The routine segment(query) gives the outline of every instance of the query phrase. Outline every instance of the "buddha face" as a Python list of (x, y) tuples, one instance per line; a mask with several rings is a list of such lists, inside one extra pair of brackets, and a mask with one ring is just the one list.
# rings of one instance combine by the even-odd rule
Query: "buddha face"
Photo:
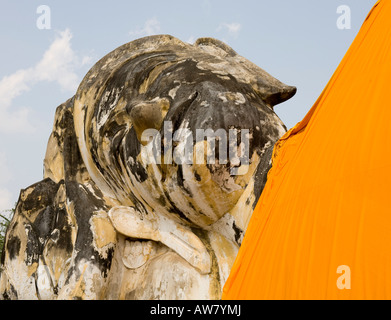
[(122, 205), (129, 205), (147, 213), (151, 210), (189, 224), (205, 227), (214, 223), (234, 207), (257, 169), (265, 149), (274, 144), (286, 130), (284, 126), (271, 107), (292, 97), (297, 89), (285, 85), (236, 53), (226, 45), (214, 39), (200, 39), (192, 46), (169, 36), (157, 36), (140, 39), (117, 49), (98, 62), (87, 75), (80, 86), (75, 101), (75, 127), (83, 159), (91, 176), (104, 193)]

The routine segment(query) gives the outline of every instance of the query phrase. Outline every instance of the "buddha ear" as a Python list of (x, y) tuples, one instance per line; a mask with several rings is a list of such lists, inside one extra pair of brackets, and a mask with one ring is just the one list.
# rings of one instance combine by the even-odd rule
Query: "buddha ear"
[(248, 73), (248, 81), (258, 95), (270, 108), (289, 99), (294, 96), (297, 90), (296, 87), (287, 85), (278, 80), (262, 69), (237, 53), (230, 47), (222, 41), (212, 38), (198, 38), (194, 45), (213, 55), (218, 56), (228, 61), (231, 60), (241, 65)]
[(164, 118), (169, 108), (170, 103), (168, 99), (164, 98), (162, 98), (149, 101), (144, 101), (135, 105), (130, 107), (128, 111), (129, 115), (132, 125), (136, 132), (139, 142), (144, 145), (147, 143), (141, 139), (143, 132), (148, 129), (154, 129), (159, 130), (161, 127)]

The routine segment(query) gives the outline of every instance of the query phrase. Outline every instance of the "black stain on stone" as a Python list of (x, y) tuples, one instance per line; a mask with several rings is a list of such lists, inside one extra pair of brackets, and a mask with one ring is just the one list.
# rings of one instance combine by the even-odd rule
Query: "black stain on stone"
[(137, 181), (141, 183), (148, 179), (148, 174), (144, 167), (137, 161), (137, 157), (141, 150), (140, 145), (138, 141), (136, 132), (133, 127), (124, 138), (124, 142), (121, 145), (121, 151), (120, 155), (122, 158), (123, 163), (125, 163), (131, 173), (133, 173)]
[(235, 236), (235, 240), (240, 246), (240, 240), (243, 233), (243, 230), (240, 229), (235, 223), (236, 222), (233, 222), (232, 227), (235, 233), (234, 238)]
[(196, 179), (196, 180), (200, 182), (201, 180), (201, 176), (196, 172), (195, 171), (194, 175)]
[(178, 165), (177, 172), (177, 183), (180, 188), (190, 197), (193, 197), (193, 195), (190, 189), (186, 186), (185, 185), (185, 180), (183, 176), (183, 167), (182, 165)]
[(271, 161), (274, 145), (273, 145), (266, 149), (263, 155), (261, 155), (261, 160), (259, 164), (255, 173), (254, 180), (254, 190), (255, 200), (253, 204), (253, 209), (255, 209), (255, 207), (267, 182), (267, 176), (269, 171), (271, 167)]
[(2, 294), (3, 299), (6, 300), (18, 300), (18, 295), (16, 290), (14, 286), (10, 283), (10, 287), (9, 291), (5, 290)]
[(220, 275), (220, 271), (217, 258), (213, 249), (211, 245), (209, 236), (208, 235), (208, 231), (198, 228), (191, 228), (192, 232), (200, 239), (208, 251), (209, 254), (211, 259), (211, 270), (210, 279), (211, 283), (210, 287), (213, 288), (212, 290), (215, 296), (219, 296), (221, 291)]
[(172, 200), (170, 196), (167, 191), (164, 191), (165, 196), (169, 204), (169, 209), (168, 207), (169, 212), (179, 216), (181, 219), (187, 222), (191, 222), (187, 216), (178, 208)]
[(21, 246), (21, 242), (19, 237), (15, 236), (12, 236), (8, 238), (7, 245), (6, 244), (7, 251), (11, 260), (16, 258), (19, 254), (19, 253)]
[(26, 193), (32, 191), (21, 204), (20, 210), (23, 212), (35, 211), (40, 210), (46, 208), (47, 204), (51, 204), (53, 202), (53, 198), (57, 192), (59, 185), (52, 181), (51, 179), (47, 178), (38, 183), (34, 184), (28, 188), (22, 191), (22, 193)]
[(66, 184), (67, 196), (73, 202), (75, 215), (77, 226), (77, 234), (74, 246), (74, 252), (76, 252), (74, 259), (74, 268), (69, 269), (69, 276), (74, 272), (78, 273), (79, 272), (77, 267), (79, 263), (83, 263), (83, 261), (88, 261), (92, 264), (96, 265), (100, 270), (103, 276), (106, 277), (109, 269), (110, 269), (113, 253), (113, 249), (109, 250), (107, 258), (103, 258), (94, 248), (94, 242), (93, 233), (91, 229), (90, 220), (96, 210), (107, 210), (102, 199), (97, 198), (85, 187), (75, 182), (70, 181)]

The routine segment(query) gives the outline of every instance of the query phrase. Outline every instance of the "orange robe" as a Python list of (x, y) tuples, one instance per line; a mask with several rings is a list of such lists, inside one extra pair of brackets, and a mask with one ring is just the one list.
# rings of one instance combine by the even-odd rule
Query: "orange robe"
[(254, 299), (391, 299), (391, 0), (379, 0), (369, 14), (352, 45), (321, 95), (304, 119), (281, 138), (274, 148), (273, 163), (265, 188), (255, 209), (238, 255), (224, 288), (223, 299), (235, 300)]

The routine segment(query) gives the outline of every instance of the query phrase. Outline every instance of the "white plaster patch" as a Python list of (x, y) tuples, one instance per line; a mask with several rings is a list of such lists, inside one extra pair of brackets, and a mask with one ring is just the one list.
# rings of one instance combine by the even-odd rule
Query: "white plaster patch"
[(40, 294), (41, 299), (49, 300), (53, 298), (53, 294), (50, 275), (48, 273), (47, 266), (41, 265), (39, 265), (37, 269), (37, 282), (36, 282), (39, 294)]
[(173, 83), (177, 83), (179, 84), (168, 92), (170, 93), (168, 93), (171, 98), (174, 99), (175, 99), (176, 94), (181, 85), (180, 84), (179, 82), (175, 82)]
[(230, 77), (226, 75), (222, 75), (218, 74), (218, 77), (223, 80), (230, 80)]
[(236, 105), (243, 104), (245, 104), (246, 100), (243, 94), (238, 92), (236, 93), (232, 93), (230, 94), (234, 97), (234, 101)]
[(227, 102), (228, 102), (228, 100), (225, 94), (221, 93), (219, 93), (218, 96), (218, 98), (224, 102), (224, 103)]
[[(112, 110), (117, 104), (119, 100), (120, 94), (123, 88), (123, 86), (120, 88), (116, 88), (115, 91), (115, 98), (113, 102), (108, 106), (110, 107), (106, 109), (105, 113), (101, 116), (97, 125), (98, 129), (102, 127), (105, 124), (109, 117)], [(104, 95), (104, 97), (101, 101), (101, 104), (105, 104), (106, 103), (108, 98), (112, 93), (113, 92), (107, 91), (106, 91)], [(100, 110), (104, 110), (103, 108), (99, 107)]]

